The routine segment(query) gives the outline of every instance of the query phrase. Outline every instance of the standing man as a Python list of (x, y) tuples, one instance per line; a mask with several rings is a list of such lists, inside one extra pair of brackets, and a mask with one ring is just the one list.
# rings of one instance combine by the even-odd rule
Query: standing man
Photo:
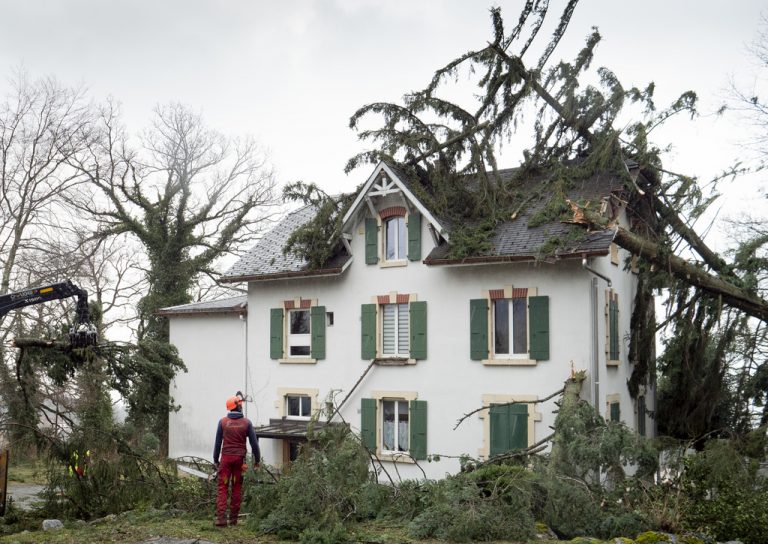
[[(229, 508), (229, 522), (231, 526), (237, 524), (241, 500), (242, 476), (243, 468), (246, 455), (246, 437), (250, 443), (253, 456), (253, 464), (254, 470), (259, 467), (260, 453), (257, 438), (251, 421), (242, 414), (242, 397), (238, 395), (227, 398), (226, 405), (229, 414), (219, 421), (217, 429), (213, 455), (214, 465), (218, 473), (217, 513), (215, 524), (218, 528), (227, 526), (227, 505), (229, 484), (232, 483), (232, 493)], [(221, 452), (221, 461), (219, 464), (219, 456)]]

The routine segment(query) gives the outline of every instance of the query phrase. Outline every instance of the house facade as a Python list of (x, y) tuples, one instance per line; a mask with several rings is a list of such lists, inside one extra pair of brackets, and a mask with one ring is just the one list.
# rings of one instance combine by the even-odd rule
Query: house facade
[[(627, 264), (630, 256), (612, 243), (613, 229), (568, 237), (577, 226), (554, 222), (534, 223), (532, 218), (547, 199), (496, 229), (487, 255), (462, 259), (451, 258), (448, 224), (420, 201), (406, 173), (382, 162), (372, 172), (344, 218), (342, 248), (322, 269), (313, 269), (282, 249), (290, 233), (313, 217), (316, 210), (309, 205), (288, 215), (224, 276), (227, 282), (247, 282), (247, 331), (248, 415), (258, 428), (264, 461), (281, 467), (292, 460), (306, 434), (306, 423), (314, 415), (348, 423), (394, 478), (437, 478), (459, 470), (461, 455), (480, 459), (536, 444), (551, 433), (557, 398), (535, 403), (558, 390), (573, 371), (586, 370), (588, 378), (581, 394), (607, 419), (619, 420), (641, 433), (653, 434), (653, 391), (649, 388), (635, 401), (625, 386), (631, 370), (627, 351), (636, 278)], [(571, 189), (573, 198), (601, 203), (619, 223), (627, 221), (618, 181), (607, 177), (586, 181)], [(542, 249), (555, 238), (572, 241), (542, 260)], [(179, 388), (180, 412), (174, 418), (183, 418), (186, 403)], [(215, 399), (220, 405), (231, 390)]]
[(217, 424), (220, 418), (226, 414), (225, 399), (232, 395), (238, 390), (245, 392), (250, 378), (248, 374), (246, 325), (247, 321), (247, 297), (245, 295), (216, 301), (180, 305), (163, 309), (158, 314), (167, 317), (170, 322), (170, 342), (176, 346), (187, 370), (176, 374), (172, 382), (170, 393), (178, 410), (169, 413), (169, 457), (174, 458), (189, 456), (212, 460), (213, 445)]

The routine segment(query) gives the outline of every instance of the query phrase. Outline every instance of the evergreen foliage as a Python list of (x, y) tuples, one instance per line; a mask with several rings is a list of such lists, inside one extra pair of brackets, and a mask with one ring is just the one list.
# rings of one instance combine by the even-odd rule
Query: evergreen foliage
[[(584, 47), (571, 62), (551, 60), (579, 1), (572, 0), (562, 10), (556, 29), (538, 57), (531, 59), (531, 44), (537, 40), (549, 10), (549, 3), (526, 3), (513, 29), (506, 28), (499, 9), (491, 9), (492, 37), (484, 48), (470, 51), (437, 70), (425, 88), (404, 96), (402, 104), (376, 102), (362, 107), (351, 117), (350, 126), (359, 131), (360, 138), (375, 143), (375, 148), (352, 157), (346, 169), (383, 160), (397, 165), (414, 183), (416, 196), (448, 222), (452, 257), (459, 258), (487, 253), (490, 236), (500, 222), (516, 219), (522, 211), (542, 199), (546, 204), (528, 219), (533, 226), (553, 221), (576, 221), (591, 229), (615, 228), (615, 242), (639, 258), (639, 286), (633, 306), (630, 357), (635, 366), (627, 387), (635, 399), (644, 386), (656, 383), (654, 289), (672, 289), (669, 324), (675, 336), (659, 369), (671, 375), (664, 380), (659, 417), (669, 418), (661, 427), (681, 438), (707, 435), (722, 426), (743, 431), (752, 405), (762, 406), (768, 388), (764, 360), (756, 361), (748, 345), (757, 328), (746, 323), (744, 315), (768, 321), (768, 303), (761, 296), (760, 282), (765, 280), (765, 230), (759, 227), (750, 234), (729, 262), (709, 248), (692, 226), (718, 196), (717, 184), (744, 172), (738, 163), (704, 186), (696, 178), (664, 169), (661, 158), (667, 149), (652, 142), (654, 131), (676, 115), (696, 116), (697, 95), (687, 90), (665, 108), (655, 103), (655, 86), (625, 87), (607, 67), (596, 68), (597, 85), (583, 85), (584, 76), (590, 73), (601, 34), (595, 29), (586, 39)], [(624, 184), (630, 228), (619, 226), (586, 203), (572, 203), (580, 213), (573, 215), (564, 201), (569, 187), (601, 174), (613, 176)], [(535, 111), (531, 145), (523, 152), (523, 163), (512, 178), (499, 176), (497, 152), (529, 115), (531, 106)], [(453, 82), (465, 76), (478, 87), (473, 102), (454, 103), (442, 98)], [(728, 371), (738, 364), (726, 356), (739, 335), (748, 361), (739, 381), (729, 380)], [(541, 176), (541, 193), (521, 196), (519, 181)], [(567, 243), (555, 236), (542, 245), (540, 258), (549, 258)], [(718, 413), (740, 411), (740, 417), (716, 417), (703, 408), (714, 401)], [(694, 267), (676, 255), (688, 249), (699, 261)], [(688, 384), (691, 375), (700, 385)]]
[[(765, 476), (758, 473), (759, 461), (745, 457), (732, 443), (717, 440), (709, 442), (703, 452), (686, 460), (686, 466), (684, 483), (686, 496), (685, 523), (688, 529), (705, 532), (720, 541), (737, 539), (747, 544), (762, 544), (768, 541), (765, 530), (768, 525), (768, 481)], [(765, 448), (760, 459), (765, 459)], [(763, 429), (763, 444), (765, 444), (765, 433)]]
[(289, 201), (297, 201), (317, 209), (316, 214), (312, 219), (292, 232), (283, 249), (284, 254), (291, 253), (308, 263), (308, 267), (313, 270), (320, 269), (340, 250), (340, 243), (334, 241), (340, 240), (343, 217), (357, 193), (344, 194), (337, 197), (329, 196), (314, 184), (297, 181), (285, 186), (283, 192), (283, 199)]

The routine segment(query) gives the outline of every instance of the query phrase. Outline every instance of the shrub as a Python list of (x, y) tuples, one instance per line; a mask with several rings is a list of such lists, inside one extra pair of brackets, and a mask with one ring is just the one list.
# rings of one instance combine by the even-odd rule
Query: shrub
[(449, 477), (431, 486), (426, 508), (409, 523), (408, 528), (411, 536), (422, 539), (433, 538), (459, 542), (497, 540), (526, 540), (535, 534), (534, 520), (531, 511), (531, 475), (521, 467), (499, 465), (483, 467), (475, 471)]
[(733, 443), (722, 440), (709, 441), (704, 451), (686, 459), (683, 483), (683, 489), (688, 497), (683, 515), (685, 525), (692, 530), (707, 532), (719, 540), (739, 539), (746, 544), (762, 544), (768, 542), (768, 534), (764, 531), (768, 524), (768, 482), (758, 475), (758, 464), (755, 460), (746, 458), (735, 448)]
[(595, 533), (601, 517), (600, 498), (594, 496), (587, 486), (581, 483), (548, 474), (539, 475), (539, 492), (543, 494), (543, 498), (539, 497), (539, 502), (543, 506), (542, 511), (537, 514), (561, 539), (571, 539), (576, 537), (590, 535)]
[(299, 457), (274, 485), (253, 486), (246, 497), (245, 509), (253, 514), (252, 526), (264, 533), (272, 533), (283, 539), (309, 539), (340, 534), (336, 527), (347, 521), (364, 519), (374, 516), (387, 496), (372, 479), (369, 469), (369, 457), (356, 438), (344, 426), (330, 426), (311, 436), (311, 441), (302, 448)]

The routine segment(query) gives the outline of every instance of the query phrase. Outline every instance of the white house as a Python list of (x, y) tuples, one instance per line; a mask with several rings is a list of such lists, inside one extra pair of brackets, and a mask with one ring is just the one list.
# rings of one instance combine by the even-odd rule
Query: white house
[(242, 296), (221, 300), (170, 307), (157, 312), (170, 319), (170, 340), (177, 348), (188, 370), (175, 376), (171, 389), (171, 395), (180, 409), (169, 416), (169, 456), (173, 458), (188, 456), (193, 456), (211, 460), (217, 422), (226, 413), (225, 400), (239, 390), (247, 394), (247, 385), (250, 379), (246, 358), (247, 338), (246, 334), (247, 296)]
[[(637, 278), (625, 265), (629, 256), (612, 243), (614, 229), (573, 236), (571, 230), (584, 228), (556, 221), (529, 227), (529, 221), (548, 199), (533, 199), (527, 210), (497, 228), (484, 256), (451, 259), (448, 224), (420, 201), (414, 181), (397, 168), (383, 162), (375, 167), (344, 218), (342, 249), (320, 270), (282, 251), (290, 232), (314, 217), (315, 207), (305, 206), (290, 214), (224, 275), (224, 281), (248, 283), (246, 353), (221, 356), (204, 353), (206, 339), (231, 334), (242, 334), (231, 317), (172, 317), (171, 335), (190, 371), (177, 378), (174, 396), (182, 409), (171, 416), (171, 455), (191, 454), (212, 441), (210, 428), (222, 414), (223, 400), (237, 389), (249, 391), (248, 415), (256, 425), (265, 462), (280, 466), (290, 461), (305, 436), (306, 421), (317, 411), (338, 410), (334, 420), (348, 422), (391, 471), (405, 477), (439, 477), (457, 471), (461, 454), (482, 458), (534, 444), (551, 433), (556, 399), (528, 404), (559, 389), (572, 370), (586, 369), (588, 377), (583, 394), (607, 418), (619, 419), (640, 433), (653, 434), (653, 392), (650, 386), (634, 401), (626, 388), (631, 369), (627, 358), (630, 319)], [(601, 202), (619, 223), (627, 224), (621, 182), (608, 175), (574, 183), (567, 196), (573, 200)], [(541, 252), (555, 239), (565, 242), (544, 262)], [(457, 426), (459, 417), (484, 407)], [(535, 192), (537, 180), (522, 189)]]

